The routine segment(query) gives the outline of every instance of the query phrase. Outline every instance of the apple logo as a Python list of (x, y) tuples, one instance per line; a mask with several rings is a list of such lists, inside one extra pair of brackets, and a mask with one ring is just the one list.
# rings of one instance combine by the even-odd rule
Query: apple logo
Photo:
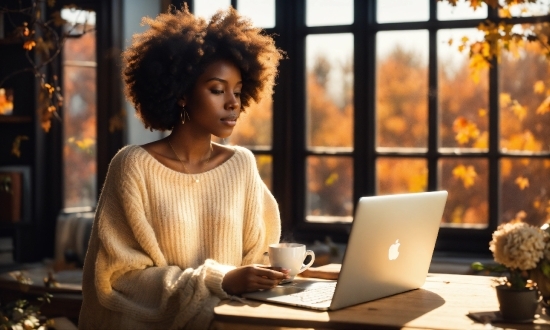
[(388, 252), (388, 256), (389, 260), (395, 260), (399, 256), (399, 252), (398, 250), (400, 245), (399, 240), (398, 238), (390, 247)]

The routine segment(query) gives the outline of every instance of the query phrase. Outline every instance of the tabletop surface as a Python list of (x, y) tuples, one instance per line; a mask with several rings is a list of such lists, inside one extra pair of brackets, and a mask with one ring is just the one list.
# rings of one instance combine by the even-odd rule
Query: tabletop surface
[[(268, 325), (272, 327), (305, 328), (359, 328), (363, 329), (385, 327), (389, 328), (432, 329), (491, 329), (491, 326), (476, 322), (467, 316), (469, 312), (498, 311), (498, 303), (494, 286), (494, 278), (485, 276), (440, 274), (428, 274), (425, 284), (421, 288), (403, 293), (335, 311), (323, 312), (247, 300), (243, 302), (233, 301), (224, 301), (215, 308), (215, 320), (219, 329), (244, 328), (243, 325)], [(550, 329), (550, 320), (544, 310), (540, 310), (539, 318), (529, 324), (508, 324), (494, 323), (495, 328), (532, 329)]]

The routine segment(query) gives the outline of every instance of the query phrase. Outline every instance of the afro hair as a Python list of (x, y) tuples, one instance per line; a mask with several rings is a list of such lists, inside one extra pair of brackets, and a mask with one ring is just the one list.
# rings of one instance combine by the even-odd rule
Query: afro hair
[(276, 48), (273, 38), (265, 33), (262, 29), (253, 26), (251, 21), (243, 17), (233, 8), (223, 11), (218, 11), (209, 22), (190, 13), (186, 4), (180, 11), (171, 5), (169, 12), (158, 15), (155, 19), (146, 17), (142, 19), (142, 25), (149, 25), (148, 31), (133, 36), (132, 44), (122, 55), (124, 65), (123, 74), (126, 98), (134, 105), (137, 115), (148, 129), (164, 131), (173, 129), (180, 116), (181, 109), (176, 102), (191, 91), (197, 79), (207, 66), (214, 61), (222, 59), (231, 61), (241, 72), (243, 84), (241, 95), (241, 102), (243, 111), (253, 101), (258, 103), (261, 98), (272, 94), (279, 62), (283, 56), (283, 52)]

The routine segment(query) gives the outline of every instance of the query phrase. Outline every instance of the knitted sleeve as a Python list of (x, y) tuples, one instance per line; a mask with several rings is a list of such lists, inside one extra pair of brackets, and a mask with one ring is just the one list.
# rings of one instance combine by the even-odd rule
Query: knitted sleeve
[(95, 287), (98, 300), (103, 307), (121, 314), (123, 319), (141, 324), (150, 324), (152, 328), (200, 328), (207, 327), (212, 317), (213, 309), (226, 294), (222, 289), (221, 284), (225, 273), (231, 269), (212, 260), (208, 260), (202, 265), (193, 269), (181, 269), (176, 266), (169, 266), (159, 247), (154, 231), (145, 215), (144, 200), (146, 185), (142, 180), (140, 170), (128, 154), (120, 152), (112, 161), (96, 215), (97, 237), (91, 236), (98, 241), (94, 273)]
[(281, 231), (280, 216), (277, 202), (267, 187), (262, 180), (258, 172), (253, 154), (248, 152), (250, 164), (250, 183), (251, 187), (247, 189), (248, 195), (246, 199), (243, 239), (243, 265), (254, 264), (269, 264), (269, 259), (263, 253), (268, 251), (268, 245), (279, 242)]

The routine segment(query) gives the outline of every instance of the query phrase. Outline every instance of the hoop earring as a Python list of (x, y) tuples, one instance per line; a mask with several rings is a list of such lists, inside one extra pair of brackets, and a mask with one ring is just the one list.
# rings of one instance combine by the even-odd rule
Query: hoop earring
[(185, 106), (182, 107), (182, 113), (181, 111), (180, 115), (181, 121), (183, 126), (184, 125), (186, 120), (185, 119), (186, 116), (188, 121), (189, 119), (190, 121), (190, 118), (185, 108)]

